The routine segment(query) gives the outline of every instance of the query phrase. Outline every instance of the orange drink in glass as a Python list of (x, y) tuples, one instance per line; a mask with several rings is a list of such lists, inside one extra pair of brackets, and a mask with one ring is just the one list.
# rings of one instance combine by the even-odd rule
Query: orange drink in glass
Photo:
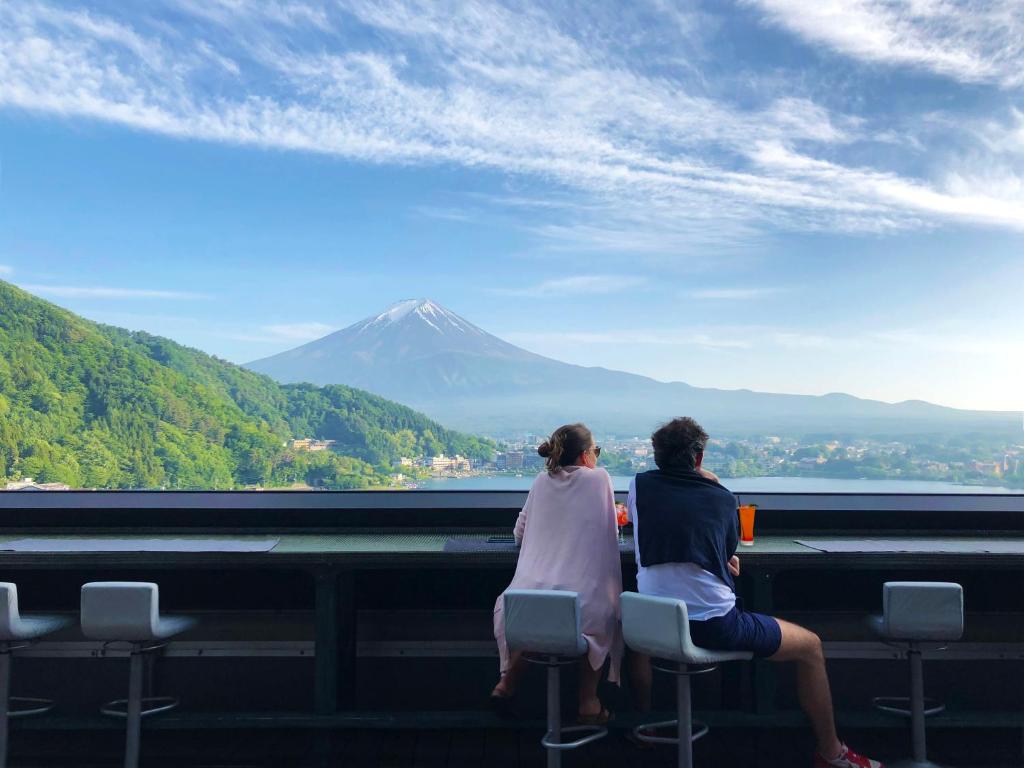
[(739, 507), (740, 529), (740, 544), (746, 546), (753, 546), (754, 542), (754, 522), (757, 505), (753, 504), (746, 504)]
[(619, 542), (624, 543), (623, 527), (629, 522), (628, 515), (628, 511), (625, 505), (621, 503), (615, 503), (616, 513), (616, 520)]

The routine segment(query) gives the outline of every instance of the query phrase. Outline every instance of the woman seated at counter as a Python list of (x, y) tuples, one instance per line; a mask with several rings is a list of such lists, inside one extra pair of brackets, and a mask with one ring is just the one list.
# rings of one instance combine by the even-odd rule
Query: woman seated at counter
[[(574, 591), (580, 594), (582, 631), (589, 648), (580, 665), (579, 718), (580, 724), (602, 725), (612, 717), (598, 698), (597, 689), (603, 667), (610, 658), (608, 681), (618, 683), (622, 650), (619, 599), (622, 589), (613, 486), (607, 471), (596, 467), (601, 448), (595, 446), (590, 430), (581, 423), (561, 426), (536, 450), (546, 461), (546, 469), (534, 481), (514, 528), (515, 539), (521, 546), (516, 571), (509, 589), (558, 589)], [(494, 611), (494, 633), (499, 649), (501, 678), (491, 694), (492, 703), (500, 707), (514, 695), (527, 663), (519, 653), (509, 653), (504, 637), (503, 595), (498, 596)]]

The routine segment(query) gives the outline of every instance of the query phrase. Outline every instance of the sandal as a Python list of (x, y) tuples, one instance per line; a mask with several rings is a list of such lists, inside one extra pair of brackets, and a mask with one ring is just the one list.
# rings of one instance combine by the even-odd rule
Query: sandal
[(610, 711), (606, 708), (602, 707), (602, 709), (599, 713), (587, 715), (579, 715), (576, 722), (580, 725), (589, 726), (606, 726), (614, 717), (614, 713)]

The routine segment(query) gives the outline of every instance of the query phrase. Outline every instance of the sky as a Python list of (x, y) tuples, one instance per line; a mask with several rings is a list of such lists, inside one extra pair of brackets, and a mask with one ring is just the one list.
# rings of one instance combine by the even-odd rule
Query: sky
[(839, 391), (889, 401), (918, 399), (965, 408), (1024, 410), (1024, 5), (1016, 0), (656, 0), (540, 3), (184, 0), (72, 3), (0, 1), (0, 278), (95, 320), (163, 335), (239, 364), (288, 349), (413, 297), (429, 297), (498, 336), (544, 355), (704, 386), (815, 394)]

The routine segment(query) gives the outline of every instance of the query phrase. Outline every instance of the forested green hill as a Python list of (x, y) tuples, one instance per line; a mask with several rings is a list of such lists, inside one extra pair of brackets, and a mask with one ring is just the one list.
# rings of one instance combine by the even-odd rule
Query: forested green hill
[[(344, 386), (278, 385), (267, 377), (157, 336), (95, 324), (0, 280), (0, 476), (13, 480), (24, 477), (88, 488), (186, 488), (223, 489), (249, 485), (278, 486), (300, 483), (333, 488), (364, 488), (385, 484), (399, 457), (458, 453), (476, 458), (488, 457), (494, 447), (487, 441), (450, 431), (415, 411), (366, 392)], [(289, 450), (290, 438), (336, 439), (334, 451), (306, 452)]]

